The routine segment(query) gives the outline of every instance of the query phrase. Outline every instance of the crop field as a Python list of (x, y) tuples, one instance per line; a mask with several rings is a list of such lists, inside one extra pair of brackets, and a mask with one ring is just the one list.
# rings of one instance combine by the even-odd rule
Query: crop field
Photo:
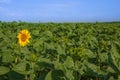
[(13, 21), (15, 22), (0, 22), (0, 80), (120, 80), (120, 22), (101, 23), (95, 22), (97, 23), (33, 23), (21, 22), (17, 22)]

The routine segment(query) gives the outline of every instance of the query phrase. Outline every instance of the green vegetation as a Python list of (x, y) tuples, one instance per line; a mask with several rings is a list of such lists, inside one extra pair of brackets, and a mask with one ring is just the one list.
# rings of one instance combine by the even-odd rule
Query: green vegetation
[[(119, 22), (115, 23), (63, 23), (37, 23), (15, 22), (0, 22), (0, 80), (116, 80), (120, 79), (120, 24)], [(24, 47), (20, 47), (18, 43), (17, 35), (21, 29), (28, 29), (31, 35), (30, 43)]]

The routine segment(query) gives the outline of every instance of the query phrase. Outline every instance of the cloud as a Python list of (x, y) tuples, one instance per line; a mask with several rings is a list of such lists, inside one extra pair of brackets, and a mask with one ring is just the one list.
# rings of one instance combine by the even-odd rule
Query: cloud
[(21, 17), (23, 16), (19, 14), (19, 12), (14, 11), (7, 8), (1, 7), (0, 8), (0, 18), (1, 20), (10, 21), (18, 20), (22, 20), (25, 19)]
[(0, 11), (1, 15), (9, 17), (12, 17), (19, 16), (17, 13), (6, 8), (0, 6)]
[[(35, 9), (31, 11), (34, 12), (38, 11), (38, 12), (34, 14), (39, 14), (40, 16), (39, 12), (45, 13), (40, 15), (51, 16), (51, 15), (55, 16), (55, 14), (58, 15), (60, 15), (61, 11), (63, 13), (70, 13), (68, 12), (74, 11), (75, 7), (76, 9), (79, 4), (77, 3), (79, 2), (72, 1), (70, 2), (61, 2), (57, 3), (59, 2), (53, 3), (45, 3), (35, 6), (30, 7), (32, 6), (29, 7), (33, 8)], [(36, 9), (39, 7), (41, 9)], [(48, 15), (48, 13), (49, 13), (49, 14)]]
[(55, 3), (49, 3), (41, 4), (41, 6), (48, 7), (63, 8), (69, 7), (73, 7), (79, 4), (77, 3), (79, 2), (72, 1), (71, 2), (67, 2)]
[[(53, 2), (55, 3), (51, 2), (47, 3), (43, 3), (31, 5), (27, 4), (27, 6), (24, 5), (20, 8), (22, 9), (16, 9), (20, 6), (18, 4), (18, 7), (14, 7), (14, 8), (4, 6), (0, 7), (0, 17), (2, 17), (3, 15), (4, 19), (8, 18), (6, 19), (15, 20), (17, 19), (22, 20), (39, 20), (39, 19), (44, 21), (45, 20), (47, 19), (51, 21), (54, 20), (64, 20), (64, 18), (68, 19), (71, 18), (71, 17), (75, 11), (74, 11), (77, 7), (80, 4), (76, 1), (63, 2), (57, 1), (59, 2)], [(10, 0), (0, 0), (0, 4), (1, 2), (3, 3), (7, 3), (12, 1)]]
[(0, 3), (10, 3), (12, 1), (10, 0), (0, 0)]

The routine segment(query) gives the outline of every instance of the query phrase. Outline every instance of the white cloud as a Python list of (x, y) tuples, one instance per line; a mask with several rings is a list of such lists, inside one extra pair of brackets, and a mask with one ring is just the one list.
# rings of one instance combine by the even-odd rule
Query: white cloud
[(12, 1), (10, 0), (0, 0), (0, 3), (10, 3)]
[(17, 13), (6, 8), (0, 6), (0, 13), (5, 16), (10, 17), (20, 16), (17, 14)]
[[(42, 9), (40, 9), (38, 13), (36, 13), (34, 14), (41, 16), (50, 17), (53, 16), (51, 17), (62, 15), (60, 13), (64, 14), (62, 13), (66, 14), (70, 14), (74, 13), (74, 11), (77, 7), (79, 4), (78, 2), (72, 1), (71, 2), (67, 2), (63, 3), (64, 2), (58, 3), (47, 3), (39, 5), (39, 7)], [(45, 14), (40, 14), (39, 12), (41, 12)], [(35, 12), (36, 12), (36, 8), (35, 10), (32, 11)], [(37, 7), (38, 7), (38, 6), (37, 5)], [(49, 13), (49, 14), (48, 15), (48, 13)]]
[[(35, 20), (39, 19), (43, 20), (41, 19), (45, 20), (47, 18), (50, 20), (57, 20), (58, 17), (62, 15), (64, 16), (59, 18), (59, 19), (71, 17), (72, 16), (65, 16), (62, 14), (71, 14), (73, 13), (75, 8), (79, 5), (79, 3), (75, 1), (70, 1), (72, 2), (59, 2), (51, 3), (53, 2), (47, 3), (43, 3), (39, 5), (31, 6), (33, 5), (27, 5), (27, 8), (25, 5), (24, 9), (22, 6), (22, 9), (18, 9), (18, 10), (16, 9), (17, 7), (15, 9), (6, 7), (4, 6), (5, 7), (0, 7), (0, 15), (4, 16), (5, 18), (12, 19), (17, 19), (22, 20), (27, 19), (32, 20), (30, 19), (35, 19)], [(12, 0), (0, 0), (0, 3), (11, 3)]]
[(79, 4), (78, 2), (72, 1), (70, 2), (58, 3), (48, 3), (42, 4), (39, 6), (45, 7), (49, 7), (62, 8), (69, 7), (73, 7)]

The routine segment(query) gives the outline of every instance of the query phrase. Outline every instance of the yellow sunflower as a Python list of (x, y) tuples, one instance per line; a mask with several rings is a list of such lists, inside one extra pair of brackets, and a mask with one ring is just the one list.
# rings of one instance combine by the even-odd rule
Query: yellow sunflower
[(21, 30), (17, 37), (19, 41), (20, 46), (24, 46), (23, 47), (29, 43), (29, 38), (30, 40), (31, 36), (28, 30), (24, 29), (25, 30)]

